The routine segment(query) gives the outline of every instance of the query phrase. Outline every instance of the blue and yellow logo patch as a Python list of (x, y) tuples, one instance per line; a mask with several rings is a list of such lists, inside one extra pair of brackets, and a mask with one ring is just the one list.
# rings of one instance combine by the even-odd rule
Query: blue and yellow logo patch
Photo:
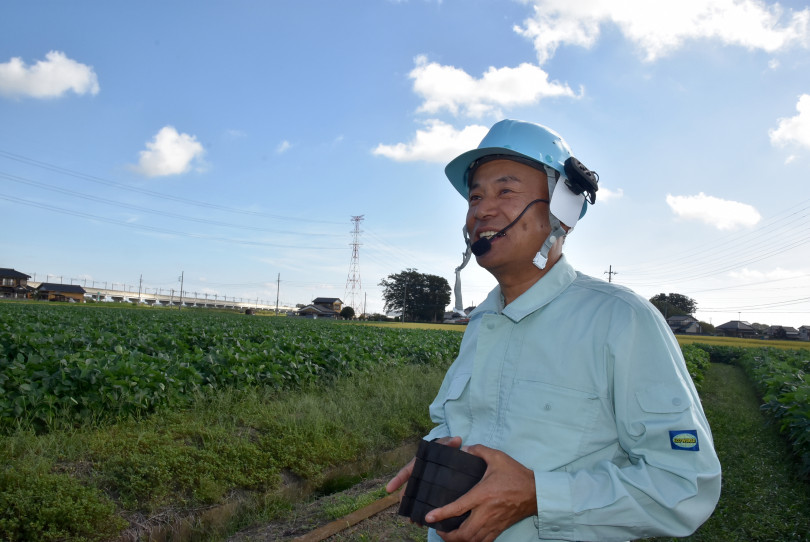
[(683, 430), (679, 431), (669, 431), (670, 441), (672, 449), (676, 450), (699, 451), (699, 444), (696, 430)]

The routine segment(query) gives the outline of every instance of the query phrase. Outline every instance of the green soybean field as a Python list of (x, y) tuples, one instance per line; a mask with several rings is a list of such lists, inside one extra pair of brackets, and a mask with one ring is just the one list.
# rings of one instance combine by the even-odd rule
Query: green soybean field
[(29, 425), (39, 432), (59, 427), (147, 414), (162, 406), (184, 406), (197, 394), (210, 390), (254, 386), (288, 389), (351, 374), (381, 365), (445, 363), (454, 359), (462, 334), (458, 333), (342, 325), (322, 321), (255, 316), (199, 310), (134, 309), (127, 307), (72, 306), (35, 303), (0, 303), (0, 429), (6, 430)]

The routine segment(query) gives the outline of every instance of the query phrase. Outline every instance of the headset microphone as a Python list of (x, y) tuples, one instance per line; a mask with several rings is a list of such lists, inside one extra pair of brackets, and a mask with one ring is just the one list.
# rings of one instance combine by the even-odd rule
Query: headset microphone
[[(482, 255), (489, 251), (491, 247), (491, 239), (483, 237), (471, 244), (471, 251), (477, 257)], [(536, 203), (541, 202), (549, 203), (549, 200), (545, 199), (535, 199), (527, 205), (521, 213), (510, 223), (491, 238), (496, 238), (505, 236), (507, 230), (517, 223), (523, 215), (527, 212), (530, 207)]]

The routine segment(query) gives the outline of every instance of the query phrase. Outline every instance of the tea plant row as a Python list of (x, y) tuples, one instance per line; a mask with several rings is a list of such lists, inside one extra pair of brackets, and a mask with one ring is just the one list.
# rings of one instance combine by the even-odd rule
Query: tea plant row
[(789, 350), (773, 348), (741, 348), (718, 346), (698, 345), (711, 354), (712, 361), (732, 363), (742, 367), (754, 384), (763, 401), (762, 410), (770, 415), (782, 434), (787, 438), (802, 466), (803, 474), (810, 477), (810, 349)]

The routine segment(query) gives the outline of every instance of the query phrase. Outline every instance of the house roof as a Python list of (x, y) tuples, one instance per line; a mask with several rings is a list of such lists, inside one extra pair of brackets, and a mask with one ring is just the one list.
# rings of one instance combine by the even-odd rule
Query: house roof
[(745, 331), (755, 332), (756, 330), (750, 326), (747, 322), (741, 321), (730, 321), (716, 327), (716, 329), (726, 330), (730, 330)]
[(47, 292), (70, 293), (80, 294), (84, 294), (85, 290), (79, 285), (71, 285), (51, 283), (41, 283), (37, 288), (37, 290)]
[(675, 315), (667, 318), (667, 322), (671, 323), (692, 322), (698, 322), (695, 318), (689, 315)]
[(781, 328), (787, 333), (790, 334), (790, 333), (797, 334), (798, 330), (797, 329), (790, 326), (770, 326), (768, 329), (769, 332), (772, 333)]
[(31, 276), (9, 268), (0, 268), (0, 277), (4, 278), (23, 279), (27, 280), (31, 278)]
[(311, 304), (297, 310), (299, 313), (304, 312), (312, 312), (324, 315), (337, 315), (338, 313), (330, 308), (326, 307), (322, 305), (317, 305)]
[(339, 302), (344, 303), (338, 298), (319, 297), (313, 300), (313, 304), (332, 304), (339, 301)]

